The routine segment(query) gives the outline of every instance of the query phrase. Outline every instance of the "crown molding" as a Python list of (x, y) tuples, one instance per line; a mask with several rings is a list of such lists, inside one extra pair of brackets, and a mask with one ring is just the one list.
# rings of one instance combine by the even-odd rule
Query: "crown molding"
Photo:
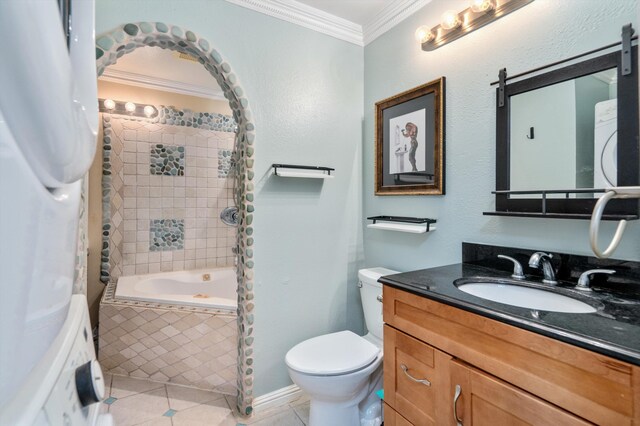
[(189, 84), (172, 80), (153, 77), (135, 73), (107, 68), (99, 79), (105, 81), (157, 90), (170, 92), (210, 99), (215, 100), (226, 100), (221, 91), (212, 89), (208, 87)]
[(395, 0), (383, 8), (379, 14), (369, 23), (363, 27), (360, 25), (293, 0), (226, 0), (227, 2), (277, 18), (360, 46), (364, 46), (377, 38), (433, 0)]
[(382, 9), (378, 15), (369, 23), (364, 25), (363, 32), (363, 40), (365, 46), (403, 21), (407, 18), (432, 1), (433, 0), (394, 0)]
[(262, 13), (330, 36), (342, 40), (361, 46), (363, 46), (362, 26), (352, 22), (298, 2), (293, 0), (226, 0), (227, 2)]

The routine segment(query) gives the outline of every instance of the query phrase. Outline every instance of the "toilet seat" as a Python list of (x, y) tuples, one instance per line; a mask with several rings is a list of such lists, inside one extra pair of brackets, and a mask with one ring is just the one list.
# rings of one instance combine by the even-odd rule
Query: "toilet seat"
[(285, 361), (290, 368), (299, 372), (312, 375), (338, 375), (350, 373), (366, 367), (376, 360), (380, 354), (380, 349), (365, 339), (350, 331), (342, 331), (312, 338), (302, 342), (295, 346), (286, 354)]

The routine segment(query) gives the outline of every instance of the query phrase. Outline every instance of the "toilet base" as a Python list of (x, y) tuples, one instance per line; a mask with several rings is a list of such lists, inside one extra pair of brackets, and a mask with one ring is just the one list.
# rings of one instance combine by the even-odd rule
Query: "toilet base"
[(382, 404), (380, 398), (376, 395), (376, 391), (382, 388), (382, 380), (383, 372), (382, 365), (379, 365), (370, 377), (367, 385), (362, 388), (358, 395), (345, 402), (327, 401), (322, 400), (311, 397), (310, 402), (310, 409), (309, 426), (380, 426), (382, 423)]
[(356, 403), (349, 406), (321, 401), (311, 400), (310, 407), (309, 426), (316, 426), (328, 425), (337, 426), (355, 426), (360, 424), (360, 416), (358, 404)]

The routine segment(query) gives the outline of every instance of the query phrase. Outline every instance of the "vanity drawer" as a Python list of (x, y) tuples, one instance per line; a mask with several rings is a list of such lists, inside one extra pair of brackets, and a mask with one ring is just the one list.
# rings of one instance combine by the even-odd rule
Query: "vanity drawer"
[(440, 413), (442, 407), (448, 406), (445, 401), (449, 381), (448, 364), (452, 357), (416, 339), (385, 324), (384, 329), (384, 378), (385, 402), (413, 424), (418, 425), (441, 425), (444, 413)]
[[(580, 417), (600, 425), (640, 425), (640, 368), (636, 366), (544, 336), (385, 285), (383, 289), (383, 313), (385, 323), (431, 345), (448, 354)], [(394, 406), (401, 413), (405, 413)]]

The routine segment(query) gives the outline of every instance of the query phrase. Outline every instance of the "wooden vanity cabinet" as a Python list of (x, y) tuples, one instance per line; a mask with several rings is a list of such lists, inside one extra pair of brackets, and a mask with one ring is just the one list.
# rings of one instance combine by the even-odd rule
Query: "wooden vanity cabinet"
[(407, 420), (394, 410), (386, 403), (384, 403), (384, 426), (415, 426)]
[(446, 413), (442, 412), (447, 405), (447, 390), (449, 386), (449, 376), (448, 372), (451, 356), (389, 326), (384, 326), (384, 333), (385, 350), (384, 355), (384, 377), (385, 401), (399, 412), (402, 416), (415, 425), (441, 425)]
[[(600, 425), (640, 425), (640, 369), (636, 366), (497, 321), (385, 285), (383, 289), (384, 346), (385, 425), (457, 425), (454, 412), (454, 397), (458, 386), (460, 391), (455, 410), (462, 425), (581, 425), (594, 423)], [(410, 378), (407, 373), (417, 380), (429, 380), (430, 386)]]
[[(583, 426), (591, 424), (547, 402), (479, 370), (460, 362), (453, 361), (451, 367), (451, 381), (453, 385), (453, 395), (451, 411), (456, 414), (463, 425), (487, 426), (508, 425), (528, 425)], [(461, 396), (455, 401), (455, 412), (453, 407), (457, 386)]]

